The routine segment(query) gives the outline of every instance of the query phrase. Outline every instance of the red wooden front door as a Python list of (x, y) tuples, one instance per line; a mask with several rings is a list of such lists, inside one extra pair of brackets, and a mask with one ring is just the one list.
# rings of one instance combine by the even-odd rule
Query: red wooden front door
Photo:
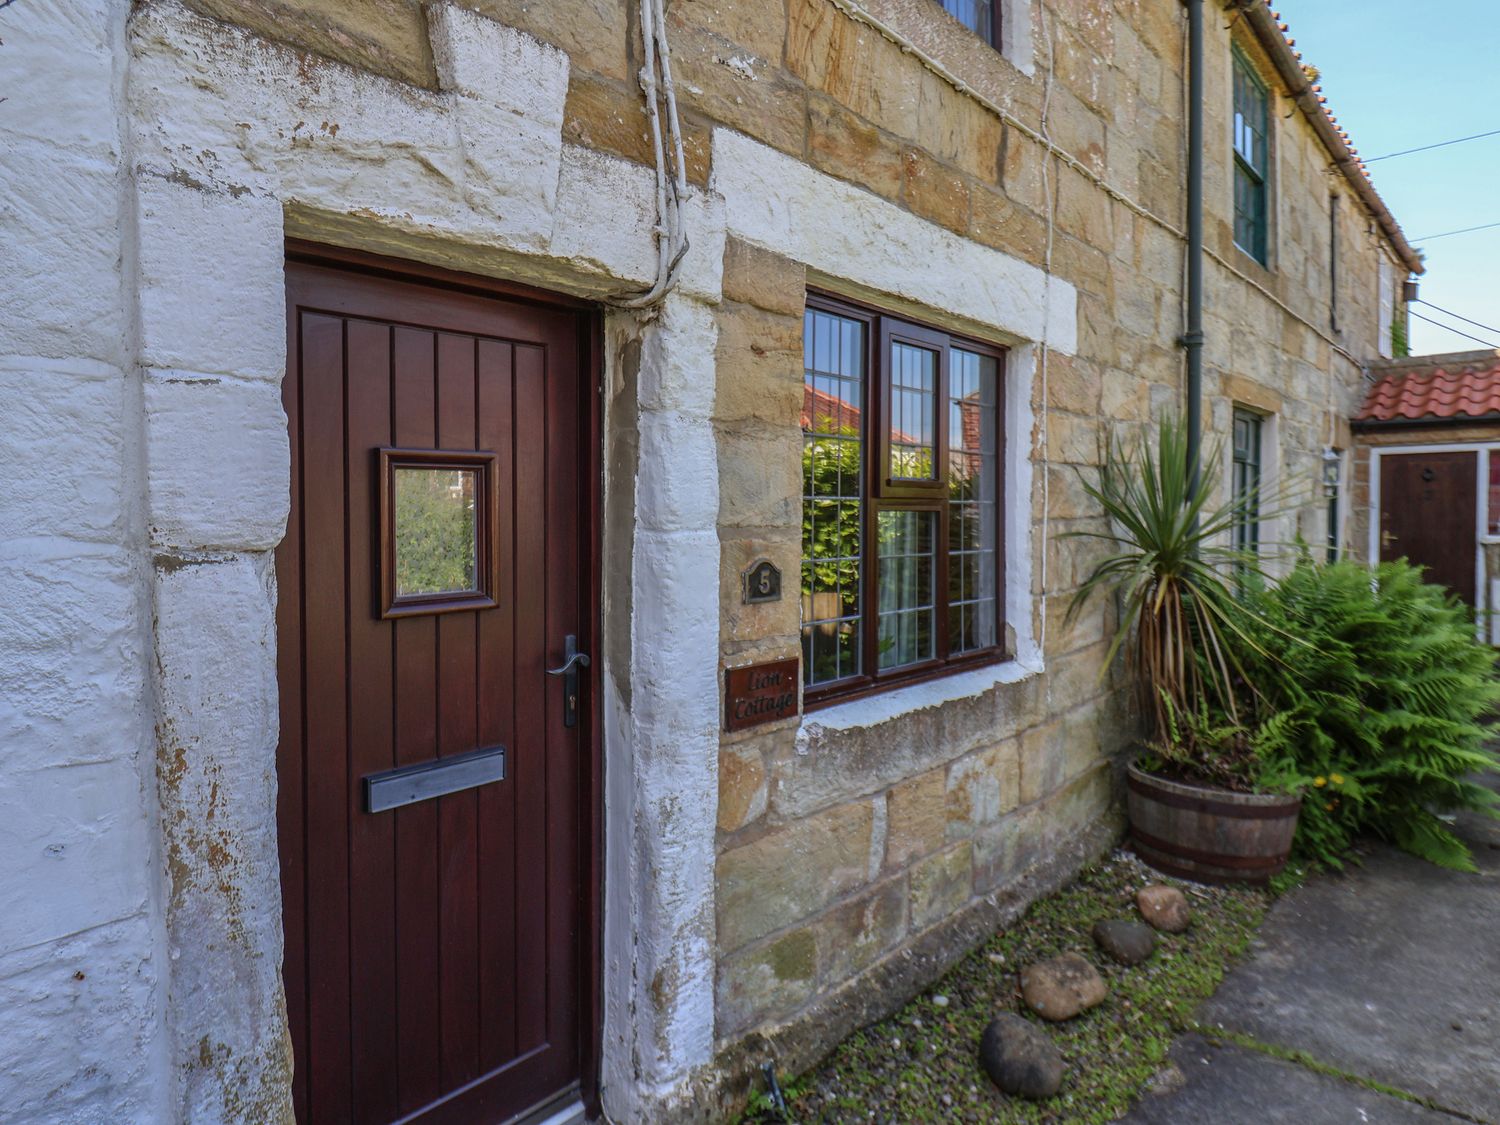
[[(588, 372), (586, 314), (579, 310), (294, 260), (287, 265), (289, 356), (284, 391), (292, 448), (292, 517), (277, 559), (281, 726), (278, 812), (286, 946), (284, 976), (295, 1059), (295, 1111), (303, 1123), (504, 1120), (579, 1082), (590, 999), (589, 795), (587, 673), (579, 680), (583, 719), (566, 726), (563, 678), (546, 675), (571, 634), (590, 649)], [(366, 782), (391, 770), (503, 746), (504, 778), (372, 813)], [(433, 593), (489, 581), (489, 596)], [(444, 451), (405, 466), (392, 450)], [(396, 500), (382, 494), (381, 477), (392, 470)], [(390, 581), (411, 595), (393, 602)]]
[(1426, 569), (1426, 580), (1446, 586), (1473, 607), (1476, 594), (1477, 500), (1477, 454), (1471, 451), (1442, 452), (1381, 455), (1380, 462), (1380, 561), (1403, 558)]

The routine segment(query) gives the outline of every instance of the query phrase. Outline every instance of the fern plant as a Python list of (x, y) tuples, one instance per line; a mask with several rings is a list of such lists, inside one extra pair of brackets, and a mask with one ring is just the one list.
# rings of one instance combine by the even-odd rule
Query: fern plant
[(1369, 830), (1441, 866), (1473, 871), (1473, 857), (1440, 815), (1458, 809), (1496, 812), (1496, 794), (1473, 780), (1477, 773), (1500, 768), (1500, 758), (1486, 745), (1496, 730), (1487, 718), (1500, 699), (1494, 652), (1476, 640), (1468, 610), (1440, 587), (1423, 582), (1420, 571), (1403, 562), (1371, 568), (1350, 561), (1317, 566), (1306, 555), (1279, 584), (1250, 592), (1259, 643), (1242, 654), (1260, 689), (1253, 741), (1263, 787), (1306, 793), (1297, 844), (1301, 856), (1338, 866), (1358, 834)]

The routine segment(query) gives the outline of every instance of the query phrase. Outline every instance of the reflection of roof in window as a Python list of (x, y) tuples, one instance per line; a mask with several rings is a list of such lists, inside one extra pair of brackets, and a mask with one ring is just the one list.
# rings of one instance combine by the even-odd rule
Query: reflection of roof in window
[(815, 388), (804, 382), (804, 395), (801, 416), (801, 427), (805, 432), (826, 433), (859, 433), (861, 425), (861, 409), (837, 396)]

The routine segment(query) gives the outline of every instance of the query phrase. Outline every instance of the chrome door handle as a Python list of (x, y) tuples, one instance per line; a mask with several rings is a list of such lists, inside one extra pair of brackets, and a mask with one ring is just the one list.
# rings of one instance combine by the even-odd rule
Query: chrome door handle
[(577, 636), (570, 634), (565, 636), (564, 651), (564, 663), (556, 668), (546, 669), (547, 675), (563, 677), (564, 717), (564, 727), (571, 728), (577, 725), (579, 690), (579, 668), (587, 668), (590, 664), (590, 657), (577, 649)]

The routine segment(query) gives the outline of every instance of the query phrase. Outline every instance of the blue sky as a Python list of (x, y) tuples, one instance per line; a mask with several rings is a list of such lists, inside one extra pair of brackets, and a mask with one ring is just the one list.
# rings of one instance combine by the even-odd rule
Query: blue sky
[[(1400, 0), (1273, 0), (1306, 62), (1318, 66), (1327, 101), (1364, 159), (1500, 128), (1500, 8), (1490, 0)], [(1500, 221), (1500, 135), (1427, 152), (1374, 162), (1369, 169), (1375, 186), (1413, 244), (1425, 253), (1427, 270), (1420, 280), (1421, 299), (1493, 328), (1482, 330), (1418, 303), (1413, 312), (1445, 322), (1492, 345), (1500, 345), (1500, 228), (1423, 242), (1423, 236)], [(1412, 353), (1473, 350), (1485, 346), (1413, 318)]]

